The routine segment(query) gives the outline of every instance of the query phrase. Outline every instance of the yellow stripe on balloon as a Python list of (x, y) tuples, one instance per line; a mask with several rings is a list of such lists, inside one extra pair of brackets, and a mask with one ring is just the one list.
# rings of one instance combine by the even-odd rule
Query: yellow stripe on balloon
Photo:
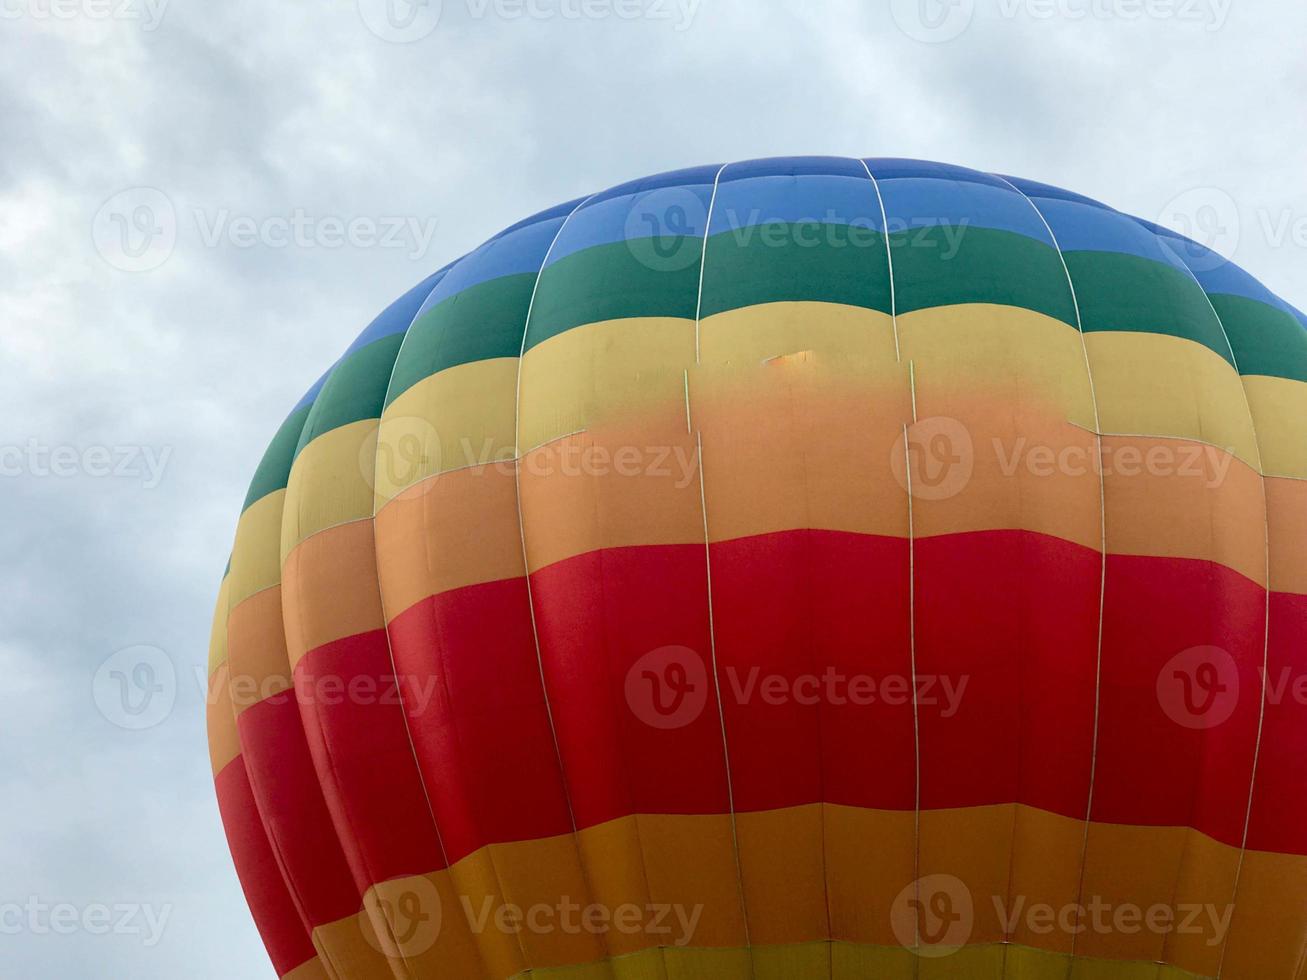
[(860, 307), (818, 302), (778, 302), (734, 309), (705, 318), (700, 325), (700, 361), (705, 365), (755, 365), (763, 361), (800, 351), (811, 351), (827, 358), (854, 363), (882, 364), (895, 362), (894, 320), (885, 313)]
[(969, 304), (916, 311), (897, 318), (903, 359), (913, 363), (919, 418), (948, 413), (944, 406), (952, 393), (959, 391), (975, 396), (1008, 399), (1007, 409), (1020, 411), (1030, 405), (1040, 411), (1055, 405), (1063, 420), (1092, 430), (1094, 422), (1093, 403), (1081, 339), (1076, 330), (1063, 322), (1029, 310), (985, 304)]
[(1244, 376), (1243, 382), (1254, 420), (1264, 471), (1267, 475), (1307, 480), (1307, 383), (1296, 380), (1263, 376)]
[(645, 416), (649, 407), (684, 402), (684, 372), (694, 361), (694, 322), (678, 318), (650, 317), (599, 322), (569, 330), (531, 348), (522, 360), (521, 378), (519, 452), (523, 453), (561, 437), (597, 424)]
[(1285, 901), (1285, 896), (1302, 894), (1307, 887), (1307, 856), (1272, 853), (1250, 850), (1244, 854), (1239, 881), (1238, 897), (1226, 954), (1225, 976), (1229, 978), (1302, 977), (1307, 966), (1302, 953), (1307, 949), (1307, 903)]
[(233, 609), (250, 596), (279, 583), (281, 576), (280, 549), (282, 515), (286, 492), (282, 489), (268, 494), (249, 506), (239, 520), (231, 560), (229, 596), (229, 608)]
[(829, 977), (833, 980), (1066, 980), (1153, 980), (1210, 980), (1183, 969), (1152, 963), (1076, 958), (1073, 973), (1069, 956), (1008, 944), (969, 947), (936, 959), (917, 957), (907, 948), (824, 942), (811, 944), (754, 947), (749, 950), (662, 949), (646, 951), (613, 961), (610, 975), (603, 964), (588, 964), (521, 974), (508, 980), (598, 980), (607, 976), (619, 980), (792, 980), (799, 976)]
[(220, 587), (212, 620), (208, 660), (208, 674), (211, 675), (227, 661), (227, 617), (229, 606), (230, 575), (225, 573)]
[(1155, 333), (1106, 331), (1085, 334), (1097, 397), (1102, 432), (1114, 434), (1181, 437), (1233, 452), (1242, 461), (1255, 469), (1258, 464), (1257, 443), (1240, 379), (1228, 362), (1208, 348), (1190, 340)]
[(320, 958), (314, 957), (283, 975), (282, 980), (336, 980), (326, 970)]
[(405, 391), (383, 412), (376, 452), (375, 483), (375, 509), (379, 511), (389, 500), (434, 475), (477, 465), (513, 459), (518, 358), (514, 357), (479, 361), (449, 368), (427, 378)]
[(355, 915), (339, 921), (316, 927), (312, 933), (312, 941), (329, 974), (341, 980), (388, 980), (405, 976), (398, 971), (403, 968), (397, 959), (392, 968), (382, 953), (384, 948), (383, 940), (376, 935), (373, 921), (364, 910)]
[(424, 875), (392, 879), (372, 886), (364, 896), (364, 913), (370, 921), (371, 935), (382, 944), (382, 949), (392, 961), (402, 961), (412, 976), (488, 977), (471, 931), (456, 920), (462, 916), (460, 900), (447, 870), (441, 870)]
[(279, 557), (282, 565), (297, 544), (319, 531), (350, 521), (372, 516), (374, 499), (373, 486), (378, 424), (373, 418), (341, 426), (319, 436), (301, 450), (291, 470), (286, 491), (281, 528)]

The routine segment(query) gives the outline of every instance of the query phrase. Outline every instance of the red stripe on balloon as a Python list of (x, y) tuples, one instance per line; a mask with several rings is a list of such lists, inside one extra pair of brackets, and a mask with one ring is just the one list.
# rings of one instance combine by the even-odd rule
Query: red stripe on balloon
[(705, 549), (701, 546), (646, 546), (608, 549), (557, 562), (531, 575), (541, 651), (553, 714), (578, 826), (589, 826), (634, 813), (706, 814), (730, 811), (721, 721), (712, 676)]
[(1299, 639), (1307, 635), (1307, 596), (1292, 594), (1271, 594), (1266, 707), (1248, 841), (1249, 849), (1307, 855), (1307, 779), (1303, 779), (1303, 768), (1307, 755), (1307, 647)]
[(489, 844), (570, 834), (572, 827), (543, 694), (524, 579), (515, 579), (469, 587), (422, 600), (390, 623), (391, 643), (414, 747), (450, 863)]
[(748, 537), (712, 545), (714, 626), (737, 810), (764, 810), (823, 800), (850, 806), (901, 810), (914, 808), (916, 787), (909, 602), (909, 551), (906, 539), (805, 530)]
[(1243, 840), (1260, 709), (1266, 597), (1263, 588), (1228, 568), (1204, 561), (1149, 557), (1109, 556), (1105, 615), (1099, 745), (1093, 819), (1113, 823), (1189, 826), (1237, 848)]
[(361, 889), (351, 876), (318, 782), (293, 693), (281, 693), (247, 708), (237, 718), (245, 763), (265, 832), (274, 847), (294, 895), (298, 899), (311, 927), (315, 928), (353, 916), (361, 909)]
[(294, 681), (307, 741), (315, 759), (325, 801), (336, 825), (350, 865), (372, 885), (394, 878), (425, 874), (445, 867), (439, 840), (415, 762), (385, 630), (377, 630), (330, 642), (310, 652), (296, 665)]
[[(588, 827), (634, 813), (722, 813), (729, 808), (722, 726), (724, 714), (736, 809), (753, 811), (823, 801), (874, 808), (912, 809), (916, 791), (911, 689), (917, 690), (922, 806), (930, 810), (1018, 802), (1079, 819), (1086, 814), (1094, 743), (1101, 553), (1025, 530), (976, 532), (920, 539), (914, 543), (916, 682), (911, 681), (907, 541), (837, 532), (789, 531), (712, 545), (714, 660), (704, 548), (696, 545), (616, 548), (574, 557), (532, 573), (540, 656), (577, 826)], [(1236, 847), (1242, 838), (1261, 689), (1264, 591), (1235, 572), (1206, 561), (1110, 555), (1104, 616), (1095, 819), (1130, 824), (1191, 826)], [(416, 697), (413, 728), (453, 860), (488, 842), (548, 837), (569, 831), (524, 582), (511, 580), (455, 590), (418, 604), (391, 624), (397, 662), (409, 688), (429, 676), (435, 690)], [(1227, 657), (1240, 695), (1221, 723), (1186, 728), (1167, 683), (1167, 667), (1208, 646)], [(862, 683), (860, 697), (833, 704), (822, 686), (831, 673)]]
[(221, 819), (240, 883), (258, 930), (278, 975), (283, 976), (315, 957), (316, 951), (286, 884), (258, 812), (243, 759), (238, 755), (215, 776), (215, 786)]
[(991, 531), (932, 537), (915, 542), (915, 606), (916, 660), (923, 702), (920, 708), (922, 806), (925, 810), (1018, 802), (1079, 819), (1085, 817), (1092, 764), (1101, 554), (1060, 539), (1026, 531)]

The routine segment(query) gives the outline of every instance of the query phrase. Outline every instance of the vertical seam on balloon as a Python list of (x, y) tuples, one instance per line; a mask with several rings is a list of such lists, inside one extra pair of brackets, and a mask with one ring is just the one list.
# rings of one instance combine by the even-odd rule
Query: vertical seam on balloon
[(1292, 980), (1301, 980), (1307, 967), (1307, 937), (1305, 937), (1302, 946), (1294, 972)]
[[(917, 672), (916, 639), (916, 585), (914, 513), (909, 425), (905, 423), (902, 429), (907, 508), (909, 664), (913, 694), (912, 703), (914, 759), (914, 863), (913, 876), (914, 900), (920, 908), (921, 894), (921, 803), (922, 795), (919, 686)], [(901, 363), (900, 339), (897, 324), (897, 297), (892, 250), (887, 212), (879, 185), (865, 158), (859, 158), (875, 191), (882, 218), (890, 290), (891, 320), (895, 347), (896, 363)], [(914, 362), (909, 360), (907, 368), (912, 425), (917, 424), (917, 405)], [(914, 927), (913, 978), (918, 977), (920, 972), (921, 929), (919, 920)]]
[[(695, 434), (705, 548), (705, 563), (710, 654), (720, 722), (734, 857), (737, 874), (737, 883), (744, 932), (745, 946), (749, 959), (750, 976), (756, 975), (748, 916), (747, 900), (743, 877), (728, 739), (716, 652), (711, 567), (711, 541), (709, 531), (701, 431), (695, 430)], [(701, 253), (695, 319), (695, 365), (701, 364), (701, 320), (707, 257), (707, 249), (721, 176), (730, 164), (721, 164), (715, 176), (706, 217)], [(687, 414), (689, 407), (688, 372), (687, 374)]]
[(318, 957), (323, 964), (324, 970), (329, 976), (329, 980), (351, 980), (348, 974), (343, 971), (332, 956), (331, 952), (318, 934), (318, 928), (315, 927), (311, 932), (311, 940), (318, 952)]
[(705, 568), (707, 587), (708, 625), (709, 631), (710, 653), (722, 740), (728, 802), (737, 875), (737, 881), (743, 921), (745, 942), (750, 958), (750, 971), (753, 975), (753, 955), (742, 869), (729, 748), (715, 642), (715, 625), (712, 596), (711, 552), (706, 501), (706, 483), (704, 474), (701, 432), (695, 432), (705, 547)]
[(520, 439), (522, 370), (530, 324), (540, 283), (550, 256), (572, 216), (595, 195), (591, 195), (576, 206), (561, 222), (543, 256), (534, 282), (525, 317), (517, 367), (515, 389), (514, 452), (514, 472), (516, 505), (523, 562), (524, 577), (538, 669), (547, 717), (550, 727), (570, 821), (575, 835), (577, 829), (551, 705), (549, 699), (535, 613), (530, 567), (525, 534), (520, 475), (522, 458)]
[[(377, 929), (377, 923), (373, 920), (369, 910), (367, 896), (378, 884), (376, 873), (369, 860), (365, 848), (359, 845), (359, 835), (356, 821), (351, 815), (347, 795), (342, 792), (340, 798), (342, 819), (345, 825), (343, 829), (350, 837), (359, 856), (366, 887), (360, 889), (361, 910), (357, 914), (361, 929), (365, 918), (370, 928)], [(322, 705), (319, 698), (311, 697), (310, 709), (323, 735), (319, 742), (329, 776), (339, 792), (341, 785), (339, 773), (331, 747), (325, 734), (327, 727), (323, 722)], [(394, 934), (392, 926), (382, 907), (382, 924), (395, 941), (391, 944), (400, 961), (396, 963), (385, 949), (379, 951), (393, 972), (402, 971), (403, 978), (411, 977), (411, 965)], [(326, 810), (336, 836), (347, 868), (353, 876), (354, 871), (342, 839), (342, 828), (336, 825), (330, 806), (326, 805), (325, 788), (321, 781), (321, 774), (315, 772)], [(285, 622), (287, 613), (284, 562), (280, 566), (281, 606), (284, 636)], [(301, 714), (301, 727), (303, 728), (302, 712), (305, 706), (298, 696), (294, 669), (290, 665), (288, 656), (287, 663), (289, 672), (290, 692), (295, 695)], [(308, 731), (304, 731), (305, 741), (310, 750), (310, 759), (313, 759), (312, 746)], [(283, 527), (289, 512), (289, 508), (284, 506), (282, 517)], [(298, 459), (293, 463), (288, 479), (288, 488), (297, 463)], [(310, 414), (306, 419), (306, 429), (312, 415), (311, 409)]]
[[(816, 800), (816, 811), (818, 818), (823, 906), (825, 921), (825, 937), (823, 945), (828, 980), (834, 980), (834, 965), (833, 961), (834, 919), (831, 908), (829, 880), (829, 859), (827, 825), (828, 808), (826, 774), (826, 746), (830, 740), (825, 730), (826, 720), (823, 716), (821, 698), (817, 698), (814, 703), (818, 794)], [(804, 576), (806, 588), (803, 599), (810, 614), (813, 607), (813, 592), (811, 576), (805, 572), (813, 563), (814, 544), (811, 529), (815, 526), (812, 515), (812, 497), (810, 476), (805, 450), (803, 472), (804, 529), (810, 529), (802, 535)], [(797, 420), (803, 401), (795, 399), (795, 385), (792, 381), (786, 386), (790, 399), (790, 416), (792, 421)], [(807, 663), (812, 675), (817, 676), (816, 663), (810, 652)], [(791, 174), (796, 189), (802, 174)]]
[[(393, 363), (381, 414), (378, 419), (377, 439), (374, 451), (372, 484), (373, 494), (373, 543), (374, 558), (377, 568), (377, 587), (382, 610), (383, 625), (392, 671), (396, 679), (396, 687), (402, 709), (405, 731), (408, 738), (415, 765), (444, 863), (449, 868), (448, 856), (417, 751), (407, 708), (403, 708), (403, 691), (390, 634), (389, 624), (381, 573), (381, 556), (375, 528), (376, 517), (379, 512), (377, 488), (383, 425), (397, 368), (402, 358), (412, 330), (425, 304), (444, 277), (433, 284), (432, 288), (406, 327)], [(461, 260), (450, 265), (450, 271)]]
[[(701, 363), (700, 331), (706, 264), (707, 248), (721, 175), (730, 163), (726, 163), (719, 168), (715, 176), (706, 215), (701, 252), (695, 316), (695, 364)], [(688, 382), (687, 384), (687, 410), (688, 408)]]
[[(1074, 282), (1058, 238), (1044, 214), (1032, 198), (1005, 178), (995, 175), (1029, 203), (1048, 233), (1067, 280), (1084, 357), (1094, 419), (1094, 433), (1099, 460), (1098, 471), (1100, 506), (1100, 530), (1101, 556), (1095, 674), (1094, 715), (1089, 781), (1076, 901), (1078, 913), (1082, 909), (1097, 773), (1098, 753), (1100, 734), (1103, 646), (1108, 555), (1105, 469), (1103, 465), (1103, 436), (1097, 396), (1084, 332), (1082, 315)], [(1069, 980), (1073, 974), (1079, 935), (1079, 929), (1073, 932), (1067, 974)]]
[[(1250, 773), (1248, 798), (1230, 905), (1230, 926), (1225, 935), (1215, 980), (1221, 980), (1224, 969), (1247, 849), (1266, 712), (1269, 672), (1270, 598), (1271, 600), (1269, 506), (1266, 491), (1266, 480), (1255, 418), (1233, 347), (1221, 318), (1205, 289), (1190, 266), (1181, 259), (1182, 263), (1207, 303), (1226, 342), (1243, 398), (1254, 440), (1254, 448), (1257, 454), (1257, 472), (1262, 495), (1265, 555), (1264, 576), (1264, 625), (1258, 724)], [(1169, 247), (1154, 233), (1163, 248)]]
[[(916, 634), (916, 610), (915, 513), (911, 475), (911, 450), (907, 425), (904, 426), (905, 480), (907, 486), (909, 623), (909, 641), (910, 667), (913, 689), (914, 780), (914, 870), (915, 900), (917, 907), (921, 908), (921, 859), (922, 845), (921, 822), (922, 780), (922, 759), (920, 729), (920, 707), (918, 695), (919, 685)], [(908, 377), (912, 423), (914, 427), (918, 420), (915, 375), (915, 362), (910, 360), (908, 364)], [(914, 957), (914, 979), (920, 975), (920, 954)], [(920, 953), (920, 925), (918, 920), (915, 936), (917, 953)]]
[[(919, 687), (917, 673), (915, 622), (916, 586), (914, 516), (909, 425), (903, 424), (903, 434), (908, 532), (909, 663), (913, 690), (914, 800), (914, 881), (914, 901), (920, 906), (921, 882), (921, 763)], [(875, 191), (882, 219), (882, 230), (885, 243), (891, 307), (890, 313), (895, 348), (896, 364), (901, 362), (901, 350), (897, 319), (897, 297), (892, 249), (887, 211), (879, 184), (864, 157), (859, 159)], [(914, 362), (908, 361), (908, 382), (913, 426), (917, 421), (917, 409)], [(919, 921), (914, 929), (913, 977), (919, 976), (921, 931)]]
[[(904, 423), (903, 436), (908, 525), (908, 596), (910, 669), (914, 693), (912, 703), (914, 746), (914, 875), (913, 883), (915, 908), (921, 908), (921, 848), (920, 843), (921, 811), (921, 766), (919, 700), (915, 693), (918, 688), (915, 628), (916, 587), (915, 582), (915, 544), (913, 491), (911, 475), (911, 452), (909, 440), (909, 425)], [(914, 920), (913, 978), (920, 975), (921, 944), (921, 924), (919, 917)], [(914, 386), (914, 372), (909, 361), (909, 383)]]
[[(255, 807), (267, 838), (275, 856), (283, 878), (303, 920), (311, 941), (319, 953), (319, 958), (324, 961), (324, 968), (335, 974), (334, 980), (345, 980), (344, 976), (334, 969), (335, 966), (326, 947), (318, 944), (318, 926), (314, 925), (308, 913), (308, 909), (301, 895), (300, 890), (294, 879), (277, 835), (272, 832), (264, 815), (262, 808), (259, 804), (259, 794), (255, 789), (254, 780), (249, 774), (249, 767), (247, 766), (247, 777), (250, 783), (252, 796), (255, 803)], [(228, 627), (230, 622), (230, 616), (234, 609), (253, 596), (248, 596), (233, 602), (229, 591), (228, 604)], [(232, 706), (237, 726), (238, 739), (244, 755), (246, 750), (238, 716), (235, 711), (235, 702), (233, 698)], [(341, 848), (341, 857), (352, 886), (357, 890), (357, 884), (354, 880), (352, 872)], [(264, 592), (274, 588), (280, 588), (282, 584), (280, 562), (278, 562), (278, 581), (258, 591)], [(296, 717), (300, 724), (301, 734), (305, 739), (307, 748), (307, 734), (303, 732), (303, 722), (297, 710)], [(284, 519), (286, 495), (284, 487), (282, 487), (282, 515)], [(340, 847), (339, 836), (333, 822), (331, 828), (338, 847)], [(279, 625), (282, 632), (282, 643), (285, 643), (284, 628), (284, 620)], [(230, 664), (230, 629), (228, 629), (228, 655)], [(246, 507), (241, 516), (251, 508)], [(321, 796), (321, 786), (319, 782), (318, 788)], [(279, 533), (277, 547), (280, 548)], [(327, 809), (323, 799), (323, 809)], [(286, 480), (290, 480), (288, 471)], [(289, 671), (289, 662), (287, 658), (287, 667)], [(307, 414), (304, 422), (307, 424)], [(278, 528), (280, 533), (280, 522)]]
[[(1262, 686), (1259, 702), (1259, 717), (1249, 780), (1248, 801), (1230, 905), (1230, 920), (1232, 924), (1245, 857), (1255, 791), (1257, 767), (1260, 758), (1268, 680), (1270, 590), (1269, 571), (1269, 513), (1265, 489), (1265, 478), (1255, 422), (1234, 351), (1221, 319), (1205, 290), (1190, 267), (1181, 259), (1181, 263), (1203, 296), (1223, 335), (1244, 401), (1254, 439), (1254, 449), (1257, 455), (1256, 466), (1263, 501), (1265, 558), (1264, 573), (1264, 621), (1262, 663), (1261, 668)], [(1222, 944), (1222, 951), (1215, 980), (1221, 980), (1230, 937), (1228, 930)], [(1160, 246), (1166, 250), (1169, 246), (1153, 233)], [(1168, 935), (1163, 942), (1164, 955), (1170, 940)]]
[(918, 415), (915, 378), (915, 360), (909, 360), (908, 365), (908, 374), (910, 401), (912, 420), (914, 425), (918, 422)]
[(885, 242), (890, 296), (890, 311), (895, 348), (896, 362), (901, 362), (900, 342), (897, 324), (897, 308), (893, 258), (887, 214), (883, 198), (878, 181), (873, 175), (865, 158), (858, 158), (871, 182), (876, 195), (882, 219), (882, 234)]
[[(328, 727), (324, 722), (322, 699), (310, 694), (310, 702), (308, 706), (317, 722), (321, 736), (318, 740), (327, 770), (340, 798), (340, 810), (344, 828), (337, 826), (329, 805), (326, 808), (338, 840), (342, 837), (342, 830), (349, 835), (361, 864), (366, 887), (360, 889), (362, 909), (360, 914), (374, 930), (378, 928), (369, 908), (368, 896), (375, 890), (380, 882), (365, 847), (361, 845), (357, 822), (352, 815), (349, 794), (343, 792), (342, 783), (327, 733)], [(388, 950), (381, 950), (382, 955), (388, 962), (394, 972), (402, 970), (403, 980), (408, 980), (412, 975), (412, 965), (398, 940), (383, 904), (379, 902), (377, 907), (380, 914), (381, 922), (392, 940), (391, 947), (399, 959), (400, 963), (394, 963)], [(280, 565), (281, 573), (281, 608), (284, 634), (285, 623), (289, 613), (285, 577), (285, 561)], [(289, 663), (288, 657), (289, 680), (302, 714), (305, 709), (304, 702), (298, 697), (299, 689), (295, 682), (295, 670)], [(283, 507), (282, 522), (283, 535), (288, 516), (298, 521), (299, 514), (289, 515), (290, 507)], [(299, 456), (292, 464), (291, 471), (288, 477), (288, 488), (295, 475), (295, 470), (303, 456)], [(348, 852), (343, 846), (345, 842), (341, 839), (342, 849), (347, 867), (353, 872)], [(310, 749), (310, 758), (312, 759), (312, 742), (309, 738), (309, 733), (305, 730), (305, 737)], [(331, 377), (339, 367), (339, 363), (332, 371), (323, 387), (324, 392)], [(312, 419), (312, 408), (304, 424), (306, 429)], [(318, 779), (326, 805), (325, 788), (321, 784), (321, 773)], [(311, 440), (303, 447), (307, 449), (315, 440)], [(304, 497), (300, 494), (296, 499), (302, 503)], [(293, 546), (286, 558), (295, 552)], [(378, 935), (378, 942), (382, 938)]]
[[(378, 423), (377, 438), (374, 450), (372, 489), (373, 493), (373, 550), (377, 573), (377, 589), (382, 611), (383, 628), (406, 735), (408, 739), (416, 774), (424, 796), (444, 866), (442, 870), (447, 876), (451, 889), (457, 890), (452, 868), (414, 739), (408, 710), (404, 702), (404, 692), (395, 658), (381, 576), (381, 556), (375, 522), (379, 510), (377, 488), (382, 438), (382, 427), (397, 369), (414, 326), (428, 300), (444, 277), (435, 282), (406, 327), (396, 355)], [(482, 976), (487, 977), (491, 974), (482, 946), (469, 926), (468, 934), (482, 969)], [(445, 276), (467, 257), (463, 257), (448, 266)]]
[[(536, 617), (526, 536), (520, 477), (523, 456), (520, 449), (522, 376), (530, 325), (540, 285), (550, 257), (572, 217), (597, 195), (592, 194), (577, 204), (564, 218), (543, 256), (533, 286), (524, 321), (522, 340), (518, 359), (515, 392), (514, 451), (514, 474), (516, 503), (523, 562), (523, 574), (542, 695), (558, 765), (560, 781), (571, 824), (577, 867), (587, 892), (592, 895), (594, 891), (583, 855), (565, 764), (561, 751), (553, 710), (550, 701)], [(602, 943), (606, 953), (603, 969), (609, 976), (613, 976), (612, 951), (605, 935)], [(522, 943), (524, 962), (529, 974), (533, 967), (526, 959), (525, 947)]]

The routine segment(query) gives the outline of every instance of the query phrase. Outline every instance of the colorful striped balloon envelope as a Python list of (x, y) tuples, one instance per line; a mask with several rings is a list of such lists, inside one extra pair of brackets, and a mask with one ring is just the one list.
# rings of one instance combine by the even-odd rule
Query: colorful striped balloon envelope
[(237, 872), (277, 973), (282, 977), (591, 980), (1190, 980), (1296, 980), (1307, 973), (1307, 319), (1230, 262), (1186, 237), (1045, 184), (912, 160), (803, 157), (694, 168), (627, 183), (526, 219), (432, 275), (385, 310), (298, 404), (274, 436), (247, 494), (213, 627), (208, 724), (217, 795)]

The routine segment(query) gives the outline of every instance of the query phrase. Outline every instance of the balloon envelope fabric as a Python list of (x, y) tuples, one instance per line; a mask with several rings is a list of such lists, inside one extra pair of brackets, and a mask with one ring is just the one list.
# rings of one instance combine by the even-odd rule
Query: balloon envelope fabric
[(1307, 661), (1307, 320), (1238, 267), (1191, 240), (1053, 186), (918, 160), (805, 157), (711, 165), (637, 180), (532, 216), (433, 274), (386, 309), (298, 404), (273, 437), (246, 498), (213, 624), (208, 727), (218, 798), (237, 872), (277, 973), (283, 977), (640, 980), (1008, 978), (1293, 980), (1304, 975), (1307, 929), (1307, 706), (1300, 683)]

